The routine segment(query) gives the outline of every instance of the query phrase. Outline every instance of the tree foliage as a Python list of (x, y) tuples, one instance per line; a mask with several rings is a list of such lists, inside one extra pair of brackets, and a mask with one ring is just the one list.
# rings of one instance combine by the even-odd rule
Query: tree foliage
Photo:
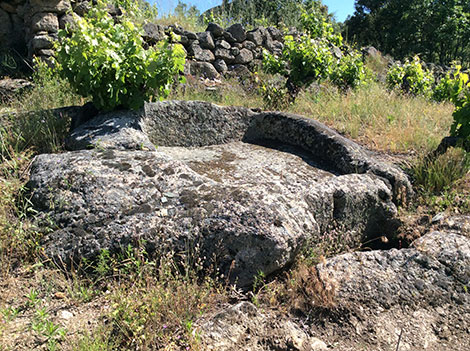
[(328, 7), (322, 4), (321, 0), (231, 0), (223, 0), (221, 5), (211, 10), (211, 14), (216, 17), (222, 17), (224, 22), (231, 23), (238, 22), (247, 25), (273, 25), (278, 27), (283, 26), (293, 26), (298, 28), (301, 24), (301, 9), (320, 10), (326, 16), (328, 16)]
[(355, 41), (362, 45), (373, 45), (383, 52), (399, 59), (419, 54), (425, 61), (446, 64), (456, 60), (460, 61), (464, 66), (470, 66), (470, 4), (469, 0), (356, 0), (354, 15), (345, 21), (345, 34), (348, 39)]

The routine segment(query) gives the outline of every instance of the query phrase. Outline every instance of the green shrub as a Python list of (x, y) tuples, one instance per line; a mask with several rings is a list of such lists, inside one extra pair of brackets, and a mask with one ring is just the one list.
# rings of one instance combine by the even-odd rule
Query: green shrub
[(350, 88), (354, 89), (362, 85), (367, 81), (369, 74), (368, 70), (364, 63), (360, 54), (356, 52), (352, 53), (352, 54), (344, 56), (340, 61), (334, 68), (331, 73), (330, 78), (333, 83), (340, 88), (344, 90)]
[(387, 74), (387, 78), (386, 78), (388, 87), (392, 89), (398, 89), (405, 93), (415, 95), (429, 95), (434, 82), (434, 78), (431, 72), (426, 69), (423, 69), (418, 56), (415, 56), (412, 61), (406, 60), (403, 65), (395, 64), (391, 67)]
[(290, 105), (291, 101), (289, 93), (286, 87), (286, 78), (280, 75), (276, 75), (260, 83), (260, 91), (263, 97), (264, 109), (271, 110), (284, 110)]
[(457, 105), (464, 95), (465, 90), (468, 89), (467, 84), (469, 80), (468, 74), (462, 73), (460, 65), (456, 65), (452, 67), (453, 69), (453, 73), (448, 72), (439, 82), (435, 87), (433, 93), (433, 99), (439, 102), (446, 101), (452, 102)]
[(169, 94), (171, 85), (184, 66), (185, 56), (183, 48), (179, 45), (173, 45), (167, 42), (162, 42), (145, 51), (140, 26), (136, 25), (129, 20), (133, 16), (124, 14), (117, 23), (107, 12), (104, 2), (99, 2), (83, 18), (77, 19), (76, 26), (69, 37), (67, 30), (62, 30), (59, 34), (61, 44), (58, 49), (57, 58), (63, 76), (67, 78), (74, 89), (82, 96), (91, 96), (96, 108), (110, 110), (119, 107), (137, 109), (154, 96), (165, 97)]

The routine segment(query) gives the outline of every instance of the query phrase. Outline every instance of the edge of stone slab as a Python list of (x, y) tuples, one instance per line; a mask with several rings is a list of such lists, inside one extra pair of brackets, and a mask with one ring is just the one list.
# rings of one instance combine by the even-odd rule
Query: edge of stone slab
[(377, 160), (368, 150), (323, 124), (311, 118), (299, 115), (281, 112), (264, 112), (254, 115), (252, 123), (244, 138), (249, 142), (258, 139), (270, 139), (295, 145), (302, 148), (341, 174), (350, 174), (355, 173), (359, 174), (370, 173), (387, 180), (393, 191), (393, 199), (396, 204), (405, 205), (410, 202), (414, 195), (411, 183), (405, 173), (396, 166)]

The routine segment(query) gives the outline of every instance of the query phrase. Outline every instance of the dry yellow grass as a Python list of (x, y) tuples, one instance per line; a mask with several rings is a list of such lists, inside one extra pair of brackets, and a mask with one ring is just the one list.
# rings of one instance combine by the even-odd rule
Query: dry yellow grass
[(302, 94), (291, 108), (291, 111), (314, 118), (328, 125), (352, 138), (377, 150), (402, 153), (417, 151), (430, 151), (438, 145), (442, 138), (448, 135), (452, 119), (453, 105), (448, 103), (436, 103), (420, 97), (412, 97), (400, 95), (386, 90), (383, 86), (374, 83), (369, 86), (343, 95), (333, 88), (324, 89), (317, 95), (306, 93)]

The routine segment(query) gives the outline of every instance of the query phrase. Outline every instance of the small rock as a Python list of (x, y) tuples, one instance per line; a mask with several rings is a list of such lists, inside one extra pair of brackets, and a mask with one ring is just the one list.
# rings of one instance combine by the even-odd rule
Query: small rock
[(434, 216), (431, 220), (431, 222), (432, 224), (441, 223), (444, 218), (445, 217), (443, 213), (438, 213), (438, 214)]
[(65, 310), (61, 310), (63, 311), (59, 311), (57, 315), (58, 315), (59, 318), (64, 320), (68, 320), (74, 317), (73, 313), (69, 311)]
[(216, 43), (216, 48), (221, 48), (229, 50), (231, 49), (231, 46), (227, 41), (223, 40), (218, 40)]
[(157, 24), (153, 23), (145, 23), (143, 27), (143, 33), (142, 37), (147, 43), (151, 45), (155, 44), (159, 41), (160, 41), (166, 38), (163, 27)]

